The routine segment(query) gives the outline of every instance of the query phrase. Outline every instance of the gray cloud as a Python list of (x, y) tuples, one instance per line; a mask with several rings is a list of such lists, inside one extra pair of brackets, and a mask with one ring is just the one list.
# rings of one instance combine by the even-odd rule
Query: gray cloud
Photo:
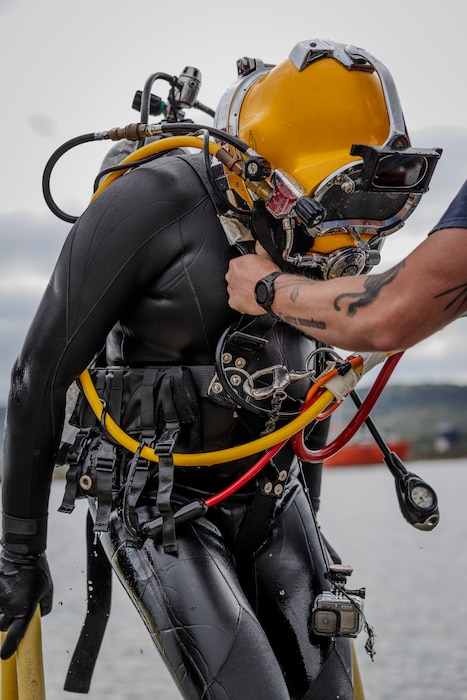
[(0, 0), (0, 14), (6, 14), (14, 9), (16, 4), (18, 3), (13, 0)]

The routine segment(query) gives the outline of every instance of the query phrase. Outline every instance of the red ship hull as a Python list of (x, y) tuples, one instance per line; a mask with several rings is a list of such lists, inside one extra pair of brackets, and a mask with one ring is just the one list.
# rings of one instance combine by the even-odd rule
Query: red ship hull
[[(324, 461), (324, 467), (347, 466), (356, 466), (363, 465), (378, 464), (383, 462), (383, 456), (376, 443), (350, 443), (346, 445), (334, 455)], [(410, 441), (404, 440), (390, 441), (388, 444), (389, 449), (397, 454), (403, 461), (408, 455), (411, 445)]]

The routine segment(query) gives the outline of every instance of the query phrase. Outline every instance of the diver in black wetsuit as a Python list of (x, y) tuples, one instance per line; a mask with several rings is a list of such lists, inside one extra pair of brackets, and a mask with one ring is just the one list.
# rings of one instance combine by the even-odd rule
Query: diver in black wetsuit
[[(247, 469), (259, 455), (210, 466), (172, 467), (171, 453), (202, 453), (231, 448), (259, 437), (297, 413), (311, 382), (302, 380), (288, 386), (279, 411), (240, 396), (238, 403), (219, 381), (219, 338), (242, 319), (228, 307), (225, 275), (230, 258), (239, 254), (225, 234), (234, 224), (246, 239), (252, 226), (244, 207), (253, 203), (244, 183), (229, 183), (235, 203), (219, 212), (217, 195), (201, 172), (200, 157), (176, 152), (136, 167), (105, 188), (77, 221), (70, 232), (13, 371), (5, 438), (5, 463), (3, 479), (3, 550), (0, 561), (1, 629), (10, 628), (1, 655), (11, 656), (38, 602), (44, 615), (51, 609), (52, 583), (45, 556), (47, 507), (51, 476), (62, 434), (67, 388), (93, 362), (92, 378), (109, 414), (130, 434), (159, 454), (159, 467), (113, 442), (82, 399), (72, 417), (79, 432), (69, 454), (70, 469), (63, 509), (71, 512), (75, 496), (89, 495), (93, 524), (101, 546), (144, 620), (183, 697), (244, 700), (249, 698), (330, 700), (354, 698), (349, 639), (315, 635), (310, 625), (314, 597), (330, 586), (325, 576), (328, 554), (319, 535), (310, 502), (319, 498), (319, 466), (308, 465), (312, 497), (307, 496), (297, 459), (287, 445), (273, 458), (265, 473), (175, 532), (173, 512), (183, 505), (218, 492)], [(267, 79), (288, 85), (304, 76), (313, 84), (315, 68), (323, 69), (338, 70), (365, 94), (377, 95), (380, 103), (355, 119), (343, 141), (340, 157), (348, 164), (350, 147), (354, 142), (387, 143), (387, 132), (376, 120), (378, 111), (388, 114), (376, 72), (349, 70), (363, 62), (335, 44), (333, 57), (315, 55), (316, 43), (299, 45), (275, 71), (256, 61), (246, 79), (268, 105)], [(304, 368), (316, 347), (316, 342), (270, 316), (262, 331), (267, 342), (244, 349), (250, 374), (280, 361), (295, 372)], [(345, 252), (338, 261), (343, 275), (350, 250), (353, 264), (366, 270), (374, 264), (376, 248), (359, 244), (341, 225)], [(297, 239), (286, 251), (269, 212), (257, 209), (256, 230), (269, 231), (283, 258), (294, 254)], [(299, 195), (314, 191), (309, 178), (325, 176), (308, 160), (308, 171), (284, 160), (283, 169), (304, 185)], [(411, 208), (396, 202), (397, 210), (382, 214), (368, 240), (383, 226), (397, 228)], [(338, 260), (318, 248), (313, 275), (330, 275)], [(164, 524), (156, 537), (142, 537), (142, 526), (161, 517)], [(262, 154), (277, 168), (275, 135)], [(323, 422), (308, 436), (317, 446), (326, 438)], [(231, 91), (218, 111), (217, 124), (224, 129), (226, 101), (238, 99)], [(328, 174), (342, 166), (335, 153)], [(253, 140), (255, 124), (245, 127)], [(290, 139), (298, 137), (296, 124)], [(287, 191), (293, 197), (298, 185)], [(314, 213), (323, 211), (312, 203)]]

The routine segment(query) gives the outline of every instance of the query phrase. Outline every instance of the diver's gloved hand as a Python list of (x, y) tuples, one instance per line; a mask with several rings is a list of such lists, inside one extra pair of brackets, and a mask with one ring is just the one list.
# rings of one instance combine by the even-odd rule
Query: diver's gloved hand
[(0, 631), (8, 631), (1, 648), (0, 655), (1, 659), (7, 659), (15, 652), (19, 642), (23, 637), (39, 603), (42, 616), (47, 614), (52, 610), (53, 584), (45, 554), (31, 554), (23, 555), (11, 554), (5, 548), (0, 555)]

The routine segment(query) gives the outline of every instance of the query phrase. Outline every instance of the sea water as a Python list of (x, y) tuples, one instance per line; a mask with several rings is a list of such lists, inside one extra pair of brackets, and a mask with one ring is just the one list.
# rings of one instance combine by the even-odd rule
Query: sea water
[[(441, 516), (439, 525), (431, 532), (419, 532), (404, 520), (399, 509), (392, 476), (384, 465), (326, 469), (323, 477), (322, 498), (319, 520), (324, 534), (354, 571), (348, 583), (352, 588), (366, 587), (365, 615), (376, 636), (374, 662), (365, 654), (366, 633), (362, 632), (355, 641), (367, 700), (467, 700), (467, 459), (407, 463), (407, 467), (429, 482), (438, 493)], [(180, 696), (130, 601), (119, 584), (115, 580), (111, 614), (89, 693), (85, 696), (62, 691), (68, 665), (81, 628), (86, 606), (86, 580), (84, 536), (86, 505), (81, 501), (72, 515), (57, 513), (65, 482), (56, 479), (52, 485), (48, 556), (55, 583), (54, 611), (42, 621), (44, 663), (48, 700), (62, 700), (86, 697), (90, 700), (177, 700)]]

